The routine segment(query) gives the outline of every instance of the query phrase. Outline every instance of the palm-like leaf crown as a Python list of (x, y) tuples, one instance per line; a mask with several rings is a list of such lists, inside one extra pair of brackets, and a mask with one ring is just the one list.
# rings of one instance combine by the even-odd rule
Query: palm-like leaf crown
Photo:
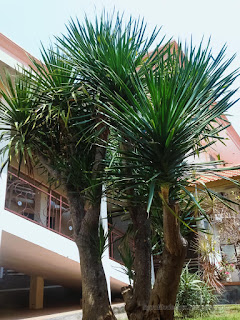
[[(155, 28), (149, 38), (146, 38), (146, 25), (143, 20), (133, 20), (131, 17), (128, 22), (124, 26), (123, 17), (118, 14), (119, 13), (110, 15), (103, 13), (100, 18), (96, 18), (95, 23), (90, 22), (86, 16), (85, 21), (82, 25), (77, 19), (76, 21), (71, 20), (67, 28), (69, 33), (62, 38), (58, 38), (58, 43), (61, 48), (70, 59), (72, 64), (79, 72), (79, 76), (84, 78), (84, 80), (96, 90), (99, 86), (99, 82), (103, 83), (111, 90), (123, 93), (121, 84), (112, 77), (109, 71), (113, 70), (122, 81), (127, 85), (131, 85), (130, 77), (131, 73), (135, 72), (137, 68), (141, 69), (143, 62), (153, 64), (154, 51), (150, 57), (146, 57), (149, 49), (160, 31)], [(163, 42), (162, 38), (159, 45)]]
[[(108, 97), (108, 104), (102, 102), (103, 113), (108, 114), (108, 121), (114, 129), (119, 139), (119, 146), (123, 143), (128, 146), (117, 151), (120, 156), (131, 170), (127, 172), (124, 168), (119, 175), (122, 179), (125, 174), (125, 185), (129, 181), (128, 187), (138, 184), (147, 185), (150, 189), (150, 199), (153, 195), (156, 185), (159, 192), (163, 187), (181, 189), (193, 198), (191, 194), (185, 187), (194, 182), (195, 173), (202, 174), (210, 170), (214, 172), (213, 163), (194, 163), (190, 161), (190, 156), (196, 156), (207, 149), (216, 141), (221, 139), (220, 132), (226, 128), (229, 124), (223, 121), (221, 117), (235, 102), (232, 98), (236, 90), (231, 90), (231, 86), (238, 75), (236, 71), (226, 75), (226, 71), (234, 57), (224, 61), (226, 47), (223, 48), (214, 60), (208, 43), (207, 49), (190, 47), (183, 52), (180, 42), (177, 49), (168, 44), (157, 53), (155, 53), (155, 66), (144, 65), (141, 69), (141, 77), (138, 72), (132, 73), (130, 86), (125, 85), (114, 71), (109, 67), (109, 71), (115, 82), (119, 81), (124, 91), (124, 95), (120, 95), (116, 92), (110, 92), (101, 82), (104, 94)], [(119, 170), (119, 160), (117, 164)]]
[[(235, 103), (231, 99), (234, 93), (230, 86), (237, 76), (236, 72), (224, 75), (233, 58), (224, 61), (225, 46), (214, 60), (209, 48), (185, 48), (184, 54), (180, 43), (177, 49), (168, 44), (160, 49), (163, 39), (151, 55), (146, 54), (159, 32), (154, 30), (148, 41), (145, 37), (146, 26), (143, 21), (130, 21), (124, 27), (122, 17), (103, 16), (93, 24), (85, 18), (85, 24), (71, 21), (68, 28), (68, 34), (58, 41), (60, 49), (41, 50), (44, 65), (34, 60), (32, 71), (25, 70), (22, 76), (16, 78), (15, 84), (7, 76), (7, 84), (1, 92), (7, 105), (1, 102), (2, 139), (10, 139), (10, 143), (0, 151), (9, 150), (27, 163), (32, 161), (33, 154), (41, 156), (62, 172), (65, 167), (65, 176), (74, 178), (77, 172), (91, 172), (96, 139), (106, 126), (111, 128), (115, 141), (113, 147), (121, 159), (114, 173), (118, 172), (121, 181), (128, 187), (139, 185), (145, 186), (138, 192), (141, 197), (147, 186), (150, 190), (150, 198), (153, 198), (155, 187), (159, 190), (164, 186), (185, 189), (193, 172), (203, 172), (212, 168), (205, 164), (194, 164), (189, 161), (189, 157), (203, 151), (215, 141), (225, 126), (220, 116)], [(84, 185), (88, 186), (90, 177), (86, 174)], [(122, 146), (118, 151), (115, 146)]]
[(121, 91), (121, 87), (106, 71), (109, 65), (117, 72), (122, 81), (130, 83), (129, 78), (133, 67), (136, 68), (142, 64), (142, 60), (157, 35), (155, 30), (149, 40), (144, 40), (145, 28), (143, 21), (134, 22), (131, 19), (124, 29), (122, 19), (118, 14), (115, 22), (112, 15), (110, 20), (104, 14), (94, 26), (85, 18), (85, 25), (76, 24), (72, 21), (68, 28), (69, 34), (58, 42), (63, 49), (50, 47), (49, 51), (42, 48), (42, 63), (31, 58), (31, 68), (23, 71), (22, 76), (17, 76), (15, 82), (9, 77), (1, 93), (5, 101), (0, 104), (1, 112), (0, 119), (2, 126), (2, 139), (6, 139), (8, 143), (0, 152), (10, 152), (10, 158), (12, 154), (19, 158), (19, 169), (23, 160), (29, 168), (36, 163), (36, 158), (46, 162), (50, 167), (61, 173), (67, 180), (75, 181), (83, 189), (97, 182), (91, 181), (91, 171), (94, 164), (94, 151), (96, 147), (95, 141), (105, 129), (105, 125), (100, 124), (99, 105), (95, 103), (96, 95), (99, 91), (99, 77), (108, 83), (108, 89)]
[(80, 191), (91, 185), (91, 172), (94, 161), (94, 140), (98, 135), (98, 127), (96, 123), (96, 113), (93, 105), (89, 103), (89, 95), (82, 89), (83, 85), (76, 79), (77, 75), (71, 65), (67, 63), (66, 57), (58, 50), (55, 54), (52, 49), (42, 51), (43, 65), (36, 60), (32, 60), (33, 67), (29, 70), (23, 70), (21, 75), (16, 76), (14, 80), (8, 74), (4, 83), (4, 89), (0, 91), (4, 100), (0, 102), (1, 138), (6, 140), (7, 144), (2, 148), (1, 153), (10, 152), (7, 161), (11, 160), (11, 156), (17, 156), (19, 163), (19, 169), (23, 161), (29, 169), (37, 163), (44, 163), (58, 175), (58, 179), (62, 179), (66, 182), (78, 184)]

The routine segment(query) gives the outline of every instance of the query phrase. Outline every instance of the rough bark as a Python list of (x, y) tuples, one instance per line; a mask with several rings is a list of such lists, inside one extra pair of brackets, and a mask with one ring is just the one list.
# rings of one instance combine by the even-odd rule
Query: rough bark
[(178, 214), (178, 205), (170, 205), (168, 199), (168, 189), (162, 189), (161, 193), (163, 200), (163, 219), (164, 241), (164, 248), (156, 278), (153, 290), (152, 291), (150, 301), (145, 319), (154, 320), (174, 320), (174, 311), (181, 272), (182, 270), (187, 250), (187, 243), (180, 233), (180, 222), (174, 215), (171, 210)]
[(68, 195), (73, 223), (74, 236), (80, 255), (80, 263), (82, 282), (82, 298), (83, 320), (116, 320), (109, 301), (106, 280), (104, 271), (99, 253), (98, 232), (99, 224), (100, 204), (94, 206), (84, 207), (84, 202), (79, 195), (72, 192), (68, 192)]
[(151, 231), (150, 220), (146, 211), (142, 208), (138, 208), (136, 214), (132, 218), (134, 229), (134, 252), (135, 256), (134, 265), (135, 276), (134, 283), (134, 294), (137, 300), (139, 305), (144, 306), (149, 302), (151, 286)]
[[(57, 171), (50, 158), (47, 158), (39, 152), (38, 158), (44, 167), (49, 173), (53, 177), (61, 182), (67, 193), (73, 225), (74, 238), (78, 248), (80, 256), (80, 263), (82, 282), (82, 298), (83, 320), (116, 320), (109, 301), (106, 279), (100, 255), (98, 234), (99, 226), (100, 210), (101, 192), (102, 186), (96, 183), (91, 197), (95, 197), (91, 203), (78, 192), (82, 186), (77, 186), (77, 181), (69, 181), (69, 169), (71, 172), (71, 162), (66, 166), (65, 171), (61, 172)], [(104, 168), (102, 161), (105, 157), (106, 150), (103, 144), (107, 142), (109, 131), (105, 126), (101, 115), (96, 118), (97, 131), (101, 132), (99, 139), (100, 146), (96, 144), (90, 151), (94, 153), (94, 162), (92, 168), (90, 160), (89, 169), (92, 173), (91, 179), (97, 181)], [(67, 147), (68, 153), (74, 157), (77, 151), (75, 142), (68, 140), (61, 145), (65, 153)], [(62, 131), (64, 136), (66, 127), (63, 124)], [(74, 176), (74, 172), (70, 173)]]
[[(80, 264), (82, 280), (82, 300), (83, 320), (116, 320), (111, 307), (109, 299), (106, 279), (100, 255), (98, 233), (99, 227), (101, 192), (102, 186), (100, 185), (95, 187), (95, 196), (94, 203), (90, 203), (87, 199), (83, 199), (71, 186), (67, 188), (67, 192), (69, 201), (73, 224), (74, 237), (80, 254)], [(96, 179), (103, 168), (102, 160), (104, 159), (106, 150), (101, 146), (96, 146), (95, 151), (95, 160), (92, 169), (92, 180)], [(102, 141), (107, 141), (108, 135), (108, 130), (105, 130), (101, 135)], [(102, 127), (102, 123), (98, 126)]]
[(151, 288), (151, 243), (150, 239), (151, 235), (150, 222), (146, 210), (143, 208), (138, 207), (130, 208), (130, 212), (133, 225), (134, 233), (134, 267), (135, 275), (133, 287), (129, 286), (122, 289), (122, 294), (126, 305), (125, 308), (127, 313), (130, 320), (142, 320), (146, 311), (146, 306), (148, 305), (150, 296)]
[[(151, 225), (148, 213), (147, 214), (146, 208), (134, 205), (129, 200), (128, 207), (133, 226), (134, 238), (134, 271), (135, 273), (133, 287), (131, 286), (123, 287), (121, 292), (125, 303), (125, 309), (129, 320), (140, 320), (144, 319), (146, 305), (148, 305), (151, 291)], [(126, 166), (125, 171), (126, 176), (131, 176), (132, 174), (131, 170), (128, 166), (123, 156), (123, 162)], [(134, 190), (133, 188), (126, 191), (130, 199), (134, 199)], [(125, 151), (129, 150), (129, 145), (125, 143), (122, 143), (121, 148)]]

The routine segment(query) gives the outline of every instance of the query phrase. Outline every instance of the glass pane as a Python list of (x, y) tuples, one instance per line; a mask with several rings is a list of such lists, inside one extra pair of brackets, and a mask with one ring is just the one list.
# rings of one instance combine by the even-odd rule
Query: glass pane
[(26, 182), (21, 180), (17, 177), (10, 173), (9, 172), (7, 183), (6, 201), (5, 204), (6, 208), (19, 214), (21, 214), (33, 220), (34, 220), (35, 206), (35, 198), (36, 190), (30, 185)]
[(221, 248), (224, 255), (226, 255), (226, 259), (228, 263), (232, 263), (237, 262), (235, 247), (234, 245), (222, 245)]
[(69, 207), (66, 198), (62, 196), (58, 193), (49, 189), (45, 186), (22, 174), (21, 173), (19, 178), (15, 169), (11, 168), (8, 174), (7, 189), (6, 193), (5, 208), (15, 213), (20, 214), (28, 218), (37, 222), (43, 226), (50, 228), (69, 237), (73, 237), (72, 226), (72, 222)]

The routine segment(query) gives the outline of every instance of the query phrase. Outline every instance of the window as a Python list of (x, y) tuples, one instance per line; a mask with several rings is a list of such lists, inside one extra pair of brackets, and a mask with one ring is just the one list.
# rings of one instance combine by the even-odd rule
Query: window
[(57, 192), (50, 189), (40, 183), (21, 173), (18, 177), (16, 169), (10, 168), (8, 175), (6, 195), (5, 205), (6, 209), (10, 210), (11, 212), (16, 213), (35, 221), (43, 226), (64, 234), (72, 238), (72, 224), (70, 212), (67, 200), (66, 198)]

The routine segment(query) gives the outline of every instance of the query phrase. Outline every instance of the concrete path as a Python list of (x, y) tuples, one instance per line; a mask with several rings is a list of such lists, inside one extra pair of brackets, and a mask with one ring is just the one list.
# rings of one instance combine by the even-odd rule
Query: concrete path
[[(0, 319), (3, 320), (81, 320), (82, 318), (82, 311), (78, 309), (77, 310), (67, 311), (62, 310), (59, 312), (60, 310), (54, 309), (53, 310), (31, 311), (29, 310), (17, 312), (11, 312), (0, 315)], [(127, 320), (127, 318), (126, 314), (124, 310), (124, 305), (125, 304), (121, 303), (120, 304), (116, 304), (112, 305), (113, 311), (116, 316), (118, 320)]]

